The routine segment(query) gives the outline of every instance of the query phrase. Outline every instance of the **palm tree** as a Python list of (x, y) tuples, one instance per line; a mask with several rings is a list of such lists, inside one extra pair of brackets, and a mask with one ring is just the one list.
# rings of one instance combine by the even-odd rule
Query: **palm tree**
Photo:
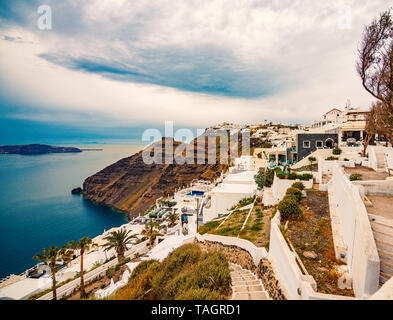
[(313, 163), (317, 161), (316, 157), (315, 157), (312, 156), (308, 158), (309, 161), (311, 165), (312, 168), (313, 164)]
[(44, 261), (44, 263), (50, 267), (52, 274), (52, 284), (53, 296), (53, 300), (57, 300), (56, 289), (56, 282), (55, 275), (58, 268), (56, 264), (56, 261), (59, 256), (59, 249), (57, 246), (53, 246), (49, 249), (43, 249), (43, 253), (41, 254), (36, 254), (33, 258), (40, 261)]
[(153, 237), (159, 234), (157, 230), (160, 230), (162, 227), (158, 224), (160, 223), (156, 222), (150, 221), (149, 223), (145, 225), (145, 229), (143, 231), (142, 229), (142, 234), (147, 236), (148, 238), (149, 236), (150, 244), (150, 250), (152, 247), (152, 241)]
[(177, 221), (179, 217), (179, 215), (177, 213), (173, 212), (174, 213), (170, 213), (168, 216), (167, 220), (169, 221), (170, 225), (170, 227), (173, 227)]
[(59, 253), (62, 259), (66, 266), (67, 268), (71, 261), (75, 250), (77, 246), (77, 245), (74, 241), (70, 241), (62, 247)]
[(110, 250), (110, 249), (114, 248), (117, 254), (118, 260), (119, 264), (120, 263), (124, 260), (124, 254), (127, 248), (127, 244), (129, 244), (134, 237), (135, 239), (135, 235), (129, 235), (130, 231), (126, 231), (124, 228), (123, 230), (110, 232), (110, 235), (107, 236), (103, 239), (107, 240), (107, 243), (103, 245), (106, 251)]
[(84, 275), (83, 260), (83, 256), (86, 251), (90, 250), (90, 248), (95, 246), (97, 245), (93, 244), (92, 239), (88, 237), (84, 237), (80, 239), (78, 243), (75, 247), (80, 250), (80, 258), (81, 256), (80, 264), (81, 268), (80, 269), (80, 276), (81, 280), (80, 287), (80, 296), (83, 297), (86, 295), (84, 284)]

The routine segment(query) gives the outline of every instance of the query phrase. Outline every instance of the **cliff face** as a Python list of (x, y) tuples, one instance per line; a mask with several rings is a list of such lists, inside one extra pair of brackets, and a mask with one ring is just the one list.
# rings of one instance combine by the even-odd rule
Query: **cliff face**
[[(83, 193), (86, 198), (94, 201), (100, 204), (111, 206), (115, 209), (127, 212), (129, 218), (142, 214), (154, 204), (156, 199), (163, 196), (172, 195), (176, 188), (183, 187), (195, 179), (212, 180), (220, 176), (221, 171), (227, 166), (219, 164), (186, 164), (182, 165), (176, 164), (146, 164), (143, 159), (143, 153), (152, 151), (152, 146), (130, 157), (121, 160), (109, 166), (92, 176), (86, 179), (83, 185)], [(177, 149), (179, 143), (174, 142), (174, 154), (181, 154)], [(170, 152), (162, 152), (162, 156), (168, 155)], [(194, 148), (193, 144), (188, 146)]]

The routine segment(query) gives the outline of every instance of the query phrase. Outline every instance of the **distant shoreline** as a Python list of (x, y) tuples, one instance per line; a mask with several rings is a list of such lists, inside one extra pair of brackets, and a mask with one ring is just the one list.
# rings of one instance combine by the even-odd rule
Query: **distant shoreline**
[(53, 153), (79, 153), (83, 151), (78, 148), (72, 147), (68, 147), (54, 146), (42, 144), (28, 144), (26, 145), (10, 145), (0, 146), (0, 154), (8, 154), (31, 155), (39, 155)]

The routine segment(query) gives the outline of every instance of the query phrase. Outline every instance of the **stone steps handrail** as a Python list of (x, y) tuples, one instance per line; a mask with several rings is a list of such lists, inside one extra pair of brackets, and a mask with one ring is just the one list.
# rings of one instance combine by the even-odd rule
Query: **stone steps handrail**
[[(241, 228), (240, 233), (243, 230), (246, 225), (249, 218), (252, 212), (255, 205), (256, 199), (257, 199), (256, 197), (251, 207), (245, 220)], [(239, 238), (239, 235), (238, 236)]]

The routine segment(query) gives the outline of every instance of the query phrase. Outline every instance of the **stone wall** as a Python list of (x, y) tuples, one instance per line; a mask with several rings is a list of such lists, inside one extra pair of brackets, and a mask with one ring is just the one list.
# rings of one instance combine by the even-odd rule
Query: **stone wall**
[(269, 294), (270, 297), (274, 300), (286, 300), (279, 283), (274, 274), (274, 272), (270, 262), (266, 259), (261, 259), (261, 260), (258, 266), (257, 273), (257, 277), (261, 279), (265, 289)]
[(244, 269), (250, 270), (252, 272), (256, 274), (257, 268), (250, 253), (243, 249), (239, 247), (235, 246), (230, 246), (224, 245), (218, 242), (214, 242), (208, 241), (200, 242), (195, 240), (203, 250), (210, 251), (218, 251), (225, 255), (229, 262), (240, 265)]
[(200, 242), (202, 241), (195, 240), (203, 250), (210, 251), (219, 251), (225, 255), (229, 262), (240, 265), (244, 269), (249, 270), (255, 274), (262, 282), (266, 291), (268, 292), (270, 297), (274, 300), (284, 300), (286, 299), (281, 289), (279, 282), (276, 278), (272, 267), (270, 263), (267, 258), (262, 258), (257, 267), (255, 264), (253, 259), (251, 255), (248, 251), (237, 246), (231, 245), (224, 245), (218, 242), (208, 241)]

